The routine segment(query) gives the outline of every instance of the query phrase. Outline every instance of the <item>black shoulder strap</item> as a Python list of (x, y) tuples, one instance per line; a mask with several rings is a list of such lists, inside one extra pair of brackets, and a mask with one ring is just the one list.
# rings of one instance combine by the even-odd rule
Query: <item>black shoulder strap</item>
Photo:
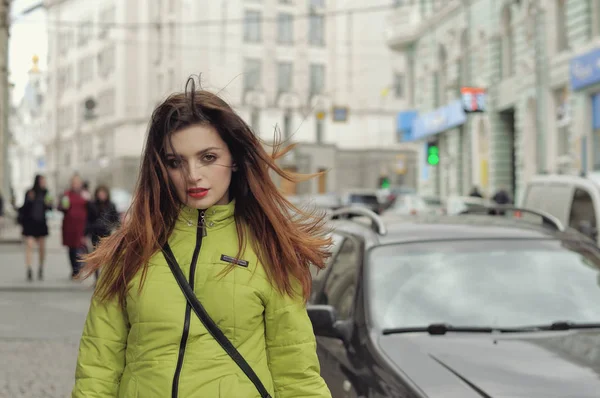
[(196, 296), (180, 268), (170, 247), (167, 242), (162, 250), (165, 258), (178, 284), (192, 309), (209, 332), (252, 382), (260, 394), (262, 398), (272, 398), (255, 372), (231, 342), (219, 328), (206, 311)]

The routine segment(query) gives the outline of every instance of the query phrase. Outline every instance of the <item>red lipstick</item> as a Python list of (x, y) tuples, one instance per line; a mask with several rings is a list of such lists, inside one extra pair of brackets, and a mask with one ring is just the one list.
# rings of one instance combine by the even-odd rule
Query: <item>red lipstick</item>
[(203, 188), (191, 188), (187, 190), (188, 195), (193, 198), (196, 199), (201, 199), (205, 197), (208, 193), (209, 189)]

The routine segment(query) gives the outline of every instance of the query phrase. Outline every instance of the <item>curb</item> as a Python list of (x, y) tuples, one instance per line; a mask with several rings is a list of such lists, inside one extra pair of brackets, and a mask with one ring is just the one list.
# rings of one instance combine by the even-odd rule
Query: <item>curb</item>
[(93, 292), (94, 288), (93, 286), (27, 286), (21, 285), (19, 286), (0, 286), (0, 292), (87, 292), (85, 291)]
[(0, 245), (19, 245), (23, 243), (22, 239), (19, 239), (15, 238), (13, 239), (0, 239)]

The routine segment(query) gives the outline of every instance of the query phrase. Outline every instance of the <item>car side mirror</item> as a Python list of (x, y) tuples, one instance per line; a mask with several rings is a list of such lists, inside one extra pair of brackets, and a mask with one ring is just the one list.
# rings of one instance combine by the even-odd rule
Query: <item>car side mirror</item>
[(340, 328), (340, 322), (337, 318), (337, 313), (334, 307), (327, 305), (309, 305), (307, 308), (308, 315), (312, 323), (314, 333), (316, 336), (336, 338), (344, 340), (344, 334)]

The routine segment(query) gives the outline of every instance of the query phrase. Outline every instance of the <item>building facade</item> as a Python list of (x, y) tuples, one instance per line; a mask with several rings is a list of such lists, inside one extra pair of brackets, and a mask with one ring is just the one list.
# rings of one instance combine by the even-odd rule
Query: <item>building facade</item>
[[(429, 166), (422, 160), (421, 185), (426, 191), (443, 195), (467, 193), (472, 185), (478, 185), (488, 195), (503, 186), (518, 200), (527, 181), (536, 173), (571, 172), (580, 168), (582, 150), (577, 147), (582, 145), (572, 138), (580, 134), (577, 120), (583, 118), (591, 122), (591, 98), (583, 105), (573, 97), (569, 81), (569, 62), (575, 53), (588, 50), (598, 33), (598, 3), (585, 0), (521, 0), (476, 0), (433, 2), (415, 0), (406, 2), (389, 20), (388, 45), (408, 55), (415, 83), (413, 105), (419, 112), (415, 125), (416, 138), (422, 142), (434, 139), (439, 145), (441, 154), (439, 166)], [(466, 86), (485, 89), (485, 111), (477, 114), (462, 114), (456, 102), (460, 99), (459, 89)]]
[[(60, 21), (61, 29), (50, 29), (49, 70), (52, 104), (46, 112), (53, 132), (47, 143), (52, 175), (60, 186), (75, 170), (93, 183), (101, 181), (127, 190), (133, 187), (149, 117), (153, 108), (171, 92), (182, 90), (189, 75), (200, 75), (203, 88), (216, 92), (229, 102), (266, 142), (272, 141), (276, 130), (287, 140), (315, 146), (355, 149), (403, 148), (394, 131), (395, 112), (406, 105), (404, 58), (390, 50), (380, 39), (384, 26), (385, 9), (365, 12), (361, 1), (321, 0), (293, 1), (278, 0), (190, 1), (177, 0), (130, 2), (118, 1), (92, 2), (81, 0), (47, 0), (49, 21)], [(310, 164), (296, 164), (297, 157), (287, 157), (283, 165), (286, 169), (314, 172), (329, 168), (331, 161), (328, 150), (315, 150), (310, 157)], [(331, 177), (326, 185), (327, 192), (338, 191), (336, 180)], [(337, 9), (349, 10), (342, 14)]]
[[(46, 89), (42, 71), (38, 67), (38, 57), (34, 55), (32, 67), (29, 71), (29, 79), (25, 86), (22, 98), (17, 105), (13, 106), (10, 114), (9, 123), (10, 138), (8, 151), (11, 177), (10, 182), (16, 205), (19, 206), (23, 203), (26, 192), (33, 186), (35, 174), (46, 174), (45, 153), (42, 141), (46, 131), (45, 119), (43, 111), (46, 98)], [(9, 192), (4, 193), (5, 206), (8, 206)]]

